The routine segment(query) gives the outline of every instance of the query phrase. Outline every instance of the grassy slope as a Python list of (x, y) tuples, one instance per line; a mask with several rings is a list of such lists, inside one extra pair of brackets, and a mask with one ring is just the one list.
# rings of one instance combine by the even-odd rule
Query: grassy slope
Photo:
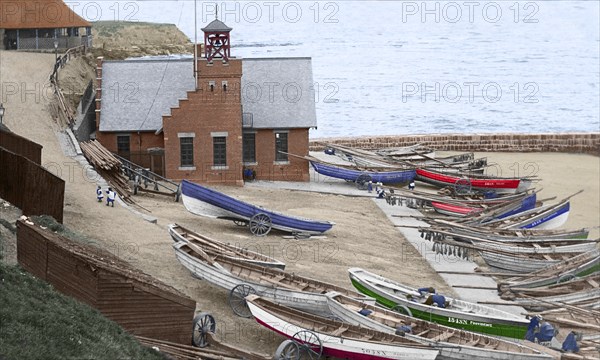
[(57, 292), (48, 284), (36, 278), (17, 266), (8, 266), (0, 263), (0, 359), (164, 359), (161, 355), (151, 349), (143, 347), (119, 326), (101, 315), (98, 311), (84, 304)]

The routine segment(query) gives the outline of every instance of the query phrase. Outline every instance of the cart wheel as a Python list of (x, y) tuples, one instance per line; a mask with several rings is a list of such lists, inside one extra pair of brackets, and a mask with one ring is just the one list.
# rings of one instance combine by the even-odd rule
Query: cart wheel
[(198, 347), (203, 348), (209, 345), (207, 335), (209, 332), (214, 334), (216, 331), (216, 323), (214, 318), (211, 314), (203, 312), (195, 316), (193, 322), (192, 345)]
[(263, 236), (267, 235), (270, 231), (272, 226), (272, 222), (270, 216), (264, 213), (258, 213), (253, 216), (249, 222), (250, 230), (255, 236)]
[(456, 181), (454, 185), (454, 189), (456, 194), (466, 194), (470, 193), (472, 189), (471, 182), (468, 178), (461, 178)]
[(408, 316), (413, 317), (411, 310), (406, 306), (401, 304), (396, 304), (392, 309), (392, 311), (399, 312), (397, 313), (403, 314)]
[(292, 335), (292, 340), (298, 344), (302, 354), (307, 354), (308, 358), (312, 360), (320, 359), (323, 351), (323, 347), (322, 342), (319, 338), (314, 332), (307, 330), (302, 330)]
[(274, 356), (274, 360), (299, 360), (301, 356), (300, 348), (298, 344), (291, 340), (284, 340), (278, 347), (276, 351)]
[(246, 303), (245, 297), (251, 294), (256, 294), (256, 290), (252, 287), (246, 284), (241, 284), (234, 287), (230, 292), (228, 298), (228, 302), (230, 306), (235, 314), (241, 317), (248, 318), (252, 317), (252, 314)]
[(366, 190), (369, 182), (373, 180), (369, 174), (362, 174), (358, 176), (355, 181), (356, 185), (359, 190)]
[(244, 220), (233, 220), (234, 224), (238, 226), (244, 227), (248, 225), (248, 222)]

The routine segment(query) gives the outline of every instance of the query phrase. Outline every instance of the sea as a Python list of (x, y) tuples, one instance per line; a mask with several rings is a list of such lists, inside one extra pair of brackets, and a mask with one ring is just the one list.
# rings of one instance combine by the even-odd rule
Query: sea
[[(600, 131), (600, 1), (301, 1), (289, 2), (269, 1), (211, 2), (191, 1), (82, 1), (68, 4), (87, 20), (143, 21), (175, 24), (194, 42), (196, 27), (199, 41), (203, 41), (201, 28), (217, 17), (231, 27), (232, 57), (312, 57), (312, 62), (318, 127), (310, 132), (311, 138), (380, 135), (447, 133), (547, 133)], [(290, 85), (265, 85), (265, 94), (274, 91), (276, 95), (289, 96)]]

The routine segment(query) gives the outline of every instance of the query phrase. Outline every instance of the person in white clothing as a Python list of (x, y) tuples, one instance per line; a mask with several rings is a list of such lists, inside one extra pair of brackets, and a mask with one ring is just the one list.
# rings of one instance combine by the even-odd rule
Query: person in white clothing
[(96, 191), (97, 199), (98, 202), (102, 202), (104, 197), (101, 186), (98, 186)]
[(109, 206), (110, 203), (111, 207), (114, 207), (114, 203), (116, 195), (115, 191), (111, 190), (113, 189), (109, 187), (108, 191), (107, 192), (107, 201), (106, 206)]

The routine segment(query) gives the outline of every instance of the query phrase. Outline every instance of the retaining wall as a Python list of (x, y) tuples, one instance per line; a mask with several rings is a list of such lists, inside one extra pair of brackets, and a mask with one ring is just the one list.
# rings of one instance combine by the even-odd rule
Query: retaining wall
[(443, 151), (479, 151), (502, 152), (548, 152), (585, 153), (600, 156), (600, 132), (593, 133), (525, 134), (439, 134), (417, 135), (371, 136), (336, 138), (316, 139), (310, 140), (310, 151), (320, 151), (324, 149), (324, 143), (339, 144), (362, 149), (376, 149), (392, 147), (400, 147), (418, 144), (431, 147)]
[(196, 302), (175, 289), (140, 271), (108, 252), (92, 245), (76, 243), (41, 227), (19, 220), (17, 224), (17, 257), (20, 265), (30, 273), (52, 284), (56, 290), (75, 298), (97, 309), (108, 318), (118, 323), (130, 334), (189, 345), (192, 337), (192, 322), (196, 306)]

